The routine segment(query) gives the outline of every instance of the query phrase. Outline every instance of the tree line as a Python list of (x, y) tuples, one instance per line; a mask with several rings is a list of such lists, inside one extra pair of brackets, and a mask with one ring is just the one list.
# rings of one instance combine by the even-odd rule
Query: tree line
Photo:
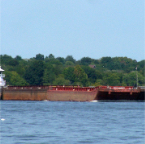
[(38, 85), (69, 85), (92, 86), (106, 85), (115, 86), (137, 86), (137, 82), (139, 86), (145, 85), (145, 79), (144, 75), (145, 67), (145, 60), (138, 61), (125, 57), (103, 57), (99, 59), (93, 59), (89, 57), (84, 57), (79, 60), (74, 60), (73, 56), (69, 55), (65, 58), (61, 57), (55, 57), (52, 53), (45, 57), (43, 54), (37, 54), (36, 56), (29, 59), (22, 59), (21, 55), (14, 58), (6, 54), (1, 56), (1, 65), (4, 70), (5, 78), (7, 85), (19, 86)]

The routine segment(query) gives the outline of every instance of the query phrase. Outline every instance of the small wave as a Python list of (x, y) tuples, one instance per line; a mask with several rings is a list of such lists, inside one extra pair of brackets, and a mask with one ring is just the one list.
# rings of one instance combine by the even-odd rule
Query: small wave
[(1, 118), (1, 121), (5, 121), (5, 119), (3, 118)]
[(92, 102), (98, 102), (98, 100), (91, 100), (93, 101), (89, 101)]

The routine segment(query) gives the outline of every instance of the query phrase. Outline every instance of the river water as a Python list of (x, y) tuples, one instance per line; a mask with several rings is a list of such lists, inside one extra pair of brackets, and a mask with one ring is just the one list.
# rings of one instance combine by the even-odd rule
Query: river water
[(145, 144), (145, 107), (144, 102), (60, 102), (38, 101), (0, 101), (0, 111), (1, 115), (0, 128), (0, 143), (3, 144)]

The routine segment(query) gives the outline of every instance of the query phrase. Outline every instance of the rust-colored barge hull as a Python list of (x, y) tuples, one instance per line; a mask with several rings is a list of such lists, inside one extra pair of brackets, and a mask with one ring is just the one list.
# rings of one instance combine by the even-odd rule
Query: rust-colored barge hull
[(81, 91), (48, 91), (47, 96), (48, 94), (47, 100), (54, 101), (83, 101), (81, 102), (86, 101), (90, 101), (95, 99), (96, 97), (96, 91), (91, 92)]
[(112, 86), (106, 87), (108, 86), (101, 86), (103, 87), (99, 87), (98, 91), (97, 100), (116, 100), (114, 101), (121, 100), (145, 100), (145, 90), (143, 89), (130, 87)]
[(43, 86), (35, 87), (37, 86), (27, 87), (12, 87), (12, 86), (4, 89), (3, 92), (2, 100), (31, 100), (35, 101), (36, 100), (41, 101), (39, 100), (57, 101), (90, 101), (95, 99), (96, 98), (97, 90), (96, 88), (87, 88), (69, 87), (56, 86), (54, 87)]
[(29, 90), (21, 89), (17, 90), (19, 89), (13, 90), (8, 90), (6, 89), (3, 91), (2, 100), (29, 100), (33, 101), (37, 100), (38, 101), (45, 100), (47, 97), (47, 90), (40, 90), (42, 89), (34, 90), (35, 89)]
[(18, 87), (10, 86), (8, 87), (3, 89), (1, 96), (1, 99), (4, 100), (25, 100), (40, 101), (44, 100), (53, 101), (82, 101), (103, 100), (107, 101), (114, 100), (116, 101), (121, 100), (145, 100), (145, 89), (136, 88), (138, 89), (136, 89), (132, 87), (128, 87), (110, 86), (111, 87), (103, 86), (93, 88), (87, 87), (83, 88), (70, 86), (66, 87), (60, 86), (26, 86), (24, 87), (20, 86)]

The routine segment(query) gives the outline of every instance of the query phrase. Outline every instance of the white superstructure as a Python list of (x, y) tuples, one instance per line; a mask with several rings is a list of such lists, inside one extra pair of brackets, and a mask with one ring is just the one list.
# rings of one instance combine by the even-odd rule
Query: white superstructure
[(0, 87), (2, 87), (6, 85), (6, 81), (3, 79), (5, 76), (5, 75), (1, 73), (5, 71), (1, 68), (1, 65), (0, 68)]

